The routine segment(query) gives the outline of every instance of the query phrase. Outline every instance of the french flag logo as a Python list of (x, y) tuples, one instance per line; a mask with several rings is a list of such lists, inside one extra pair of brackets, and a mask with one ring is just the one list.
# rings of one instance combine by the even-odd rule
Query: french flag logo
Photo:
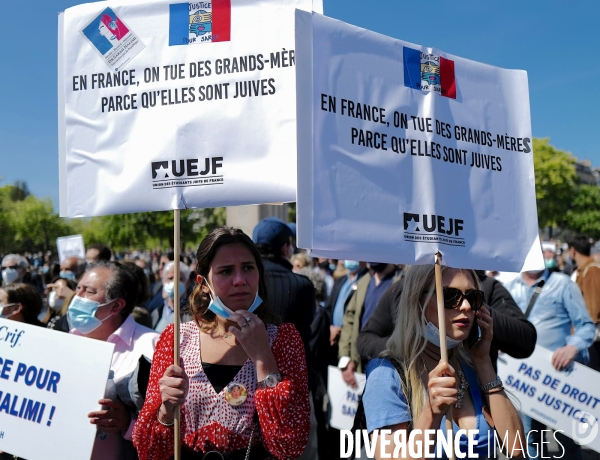
[(454, 61), (432, 54), (427, 54), (415, 49), (403, 47), (404, 75), (404, 86), (422, 91), (437, 92), (446, 97), (456, 99), (456, 89)]
[(211, 0), (196, 2), (169, 4), (169, 46), (174, 46), (205, 43), (230, 41), (231, 19), (231, 5), (230, 0)]

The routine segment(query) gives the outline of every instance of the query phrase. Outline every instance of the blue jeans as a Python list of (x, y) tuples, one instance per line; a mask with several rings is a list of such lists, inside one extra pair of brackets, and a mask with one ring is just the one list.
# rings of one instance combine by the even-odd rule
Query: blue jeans
[[(540, 458), (548, 456), (547, 448), (547, 444), (542, 445), (542, 431), (548, 429), (544, 424), (521, 413), (521, 417), (523, 422), (525, 435), (527, 438), (528, 458)], [(561, 458), (571, 460), (583, 460), (583, 456), (581, 446), (577, 444), (570, 438), (566, 436), (561, 432), (555, 432), (556, 439), (563, 447), (565, 452)], [(563, 452), (559, 445), (559, 455)], [(541, 452), (542, 446), (545, 450)], [(526, 435), (531, 432), (528, 436)]]

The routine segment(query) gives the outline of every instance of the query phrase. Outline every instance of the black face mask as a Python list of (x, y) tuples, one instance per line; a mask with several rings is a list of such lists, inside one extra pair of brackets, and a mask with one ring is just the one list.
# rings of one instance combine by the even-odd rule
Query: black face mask
[(369, 263), (370, 268), (375, 272), (378, 273), (382, 273), (387, 268), (388, 264), (386, 263)]

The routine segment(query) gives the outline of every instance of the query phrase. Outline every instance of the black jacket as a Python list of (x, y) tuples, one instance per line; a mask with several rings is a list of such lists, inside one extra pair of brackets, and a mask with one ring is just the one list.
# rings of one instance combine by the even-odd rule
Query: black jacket
[[(526, 318), (502, 284), (493, 278), (486, 277), (482, 283), (482, 289), (485, 294), (485, 304), (490, 311), (494, 322), (493, 329), (493, 337), (490, 355), (495, 369), (499, 349), (504, 352), (517, 359), (529, 357), (534, 352), (537, 336), (535, 328)], [(383, 295), (370, 319), (360, 333), (357, 342), (358, 351), (363, 359), (367, 361), (372, 358), (377, 357), (386, 347), (386, 343), (394, 328), (404, 280), (401, 280), (391, 285)]]
[(291, 272), (292, 265), (282, 259), (271, 260), (263, 258), (268, 299), (268, 307), (275, 317), (275, 323), (288, 322), (294, 324), (299, 332), (307, 350), (310, 338), (310, 328), (314, 315), (316, 304), (315, 290), (313, 284), (308, 278)]

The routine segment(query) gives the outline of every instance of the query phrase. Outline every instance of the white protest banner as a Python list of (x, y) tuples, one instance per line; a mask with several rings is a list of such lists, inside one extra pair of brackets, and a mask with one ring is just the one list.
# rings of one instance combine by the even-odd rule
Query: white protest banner
[(331, 409), (330, 420), (330, 425), (335, 428), (340, 430), (344, 429), (348, 430), (352, 428), (355, 414), (358, 406), (360, 396), (363, 393), (366, 382), (366, 374), (355, 373), (355, 377), (357, 382), (357, 389), (353, 388), (347, 384), (343, 379), (341, 370), (334, 366), (328, 366), (328, 395)]
[(82, 235), (69, 235), (71, 236), (58, 237), (56, 241), (59, 258), (59, 262), (62, 263), (66, 259), (70, 257), (77, 257), (81, 259), (85, 259), (85, 248)]
[(96, 426), (91, 424), (86, 414), (99, 409), (98, 400), (103, 397), (111, 362), (114, 344), (67, 334), (10, 320), (0, 319), (0, 450), (30, 460), (63, 459), (81, 460), (90, 458), (96, 435)]
[(527, 76), (524, 71), (501, 69), (447, 54), (439, 50), (394, 39), (320, 15), (297, 11), (296, 35), (298, 150), (298, 246), (312, 249), (316, 256), (395, 263), (433, 263), (436, 251), (442, 252), (444, 264), (455, 267), (519, 271), (528, 253), (533, 249), (539, 266), (543, 267), (542, 251), (535, 242), (538, 234)]
[(520, 410), (531, 417), (557, 430), (562, 430), (564, 435), (570, 437), (580, 444), (585, 445), (600, 453), (600, 443), (598, 419), (600, 415), (600, 373), (576, 362), (571, 367), (559, 372), (551, 365), (552, 352), (537, 345), (534, 352), (529, 358), (519, 360), (502, 353), (498, 359), (498, 373), (507, 389), (520, 401)]
[[(75, 217), (135, 212), (296, 201), (296, 143), (294, 9), (313, 10), (313, 0), (212, 0), (186, 3), (175, 0), (117, 0), (80, 5), (69, 9), (59, 16), (59, 115), (60, 215)], [(322, 1), (315, 1), (315, 8), (322, 8)]]

